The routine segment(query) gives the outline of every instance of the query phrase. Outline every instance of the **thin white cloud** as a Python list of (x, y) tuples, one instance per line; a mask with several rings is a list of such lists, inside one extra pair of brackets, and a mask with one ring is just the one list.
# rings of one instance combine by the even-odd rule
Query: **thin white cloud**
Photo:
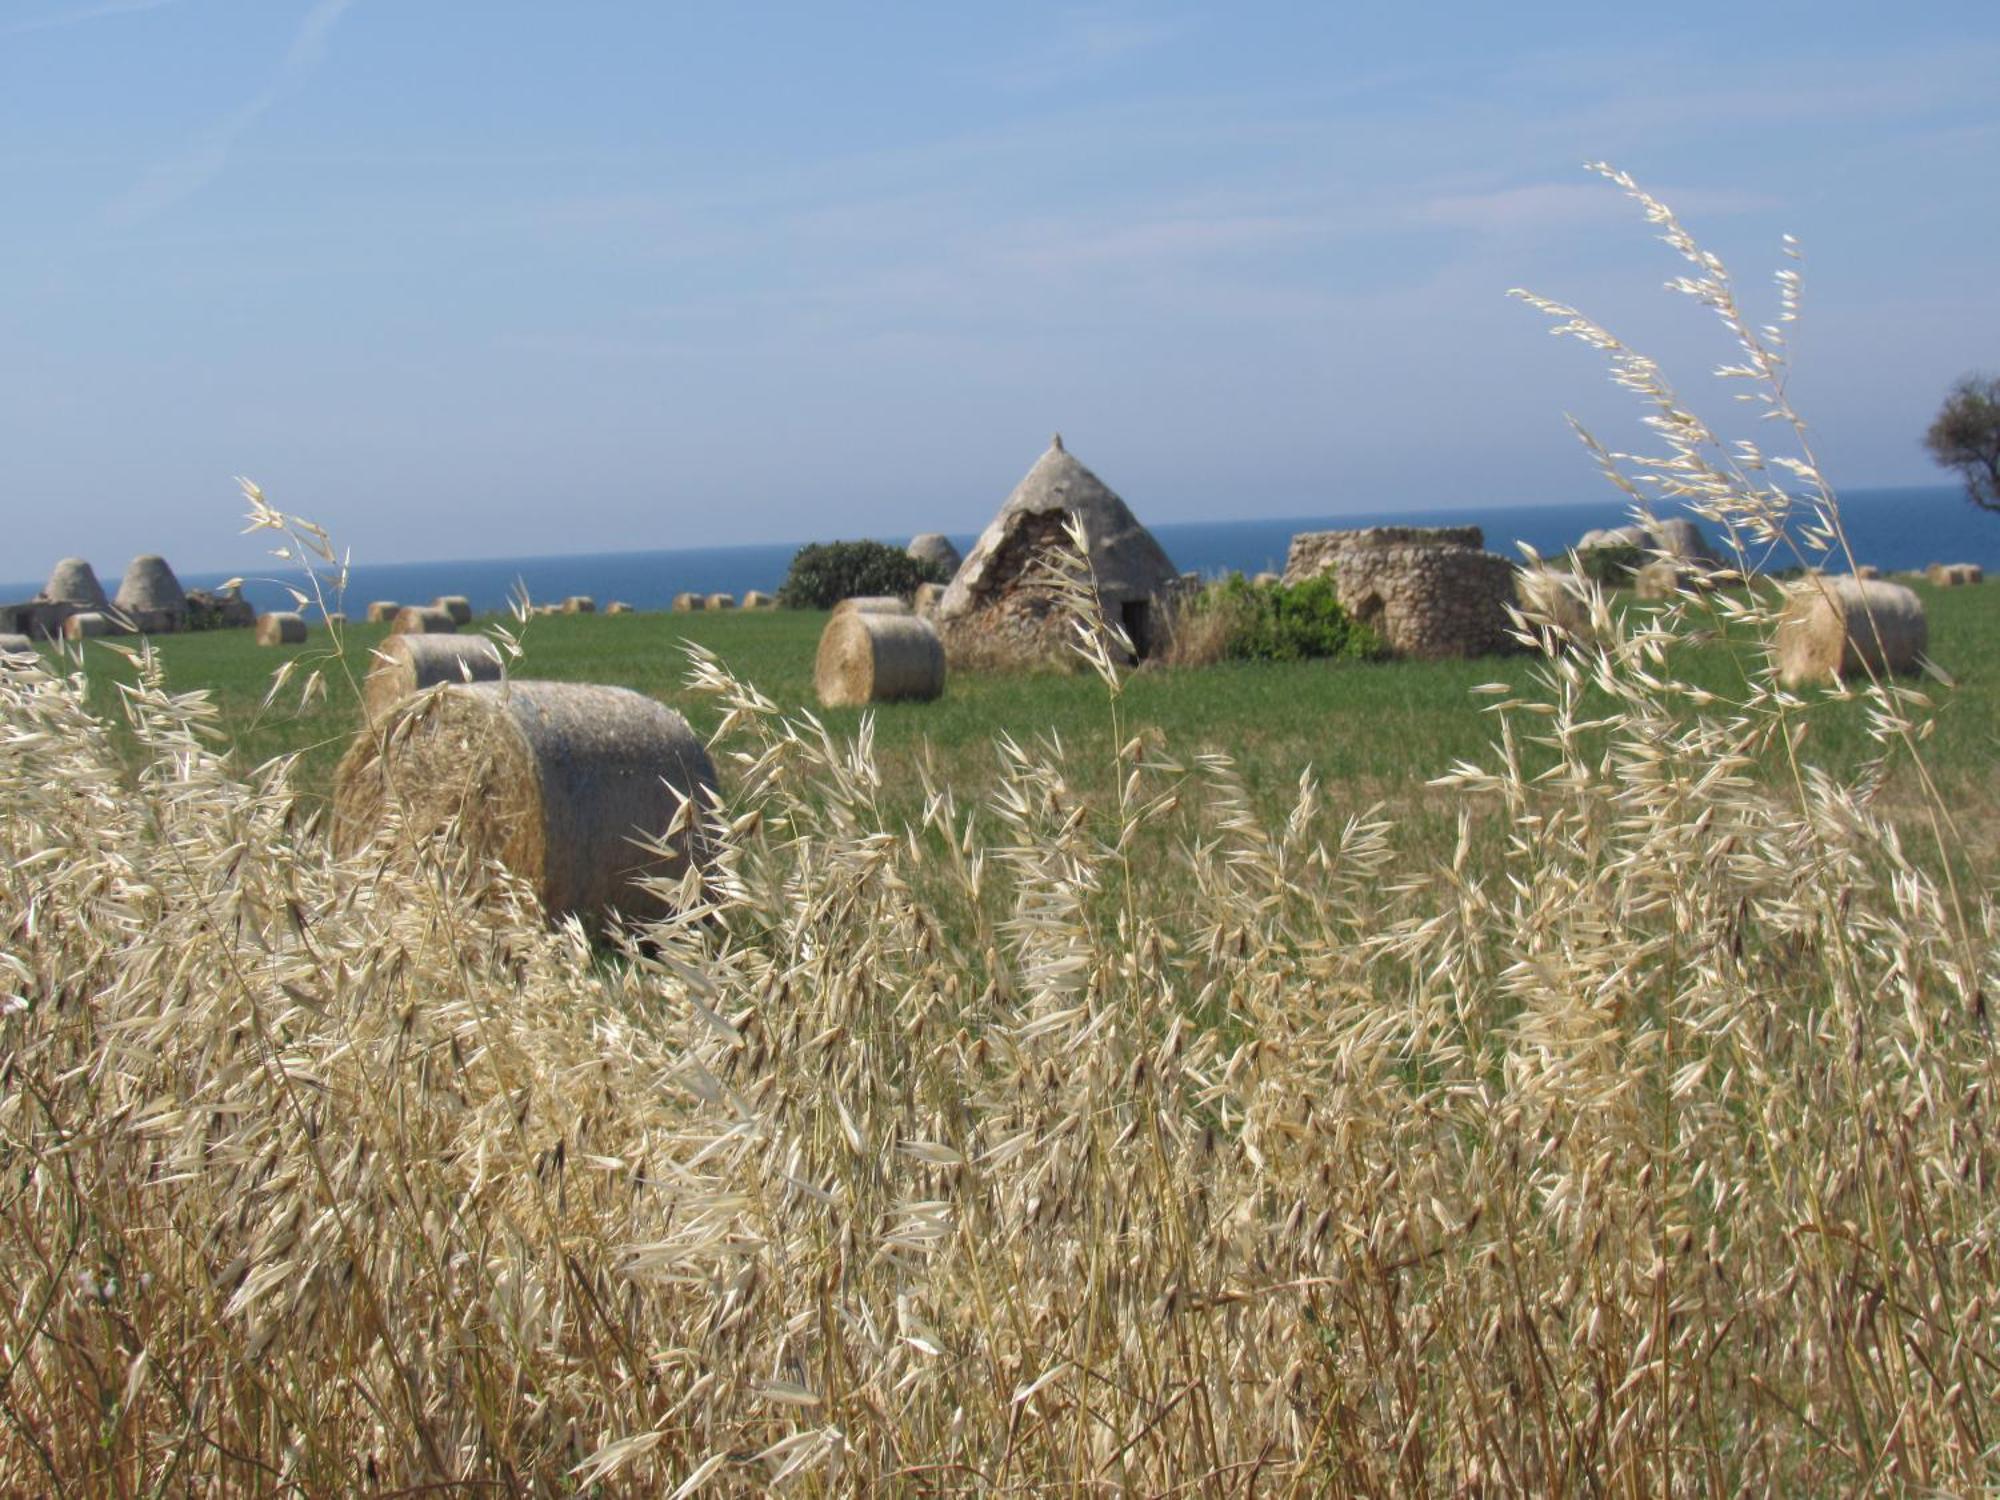
[(1190, 21), (1136, 16), (1111, 6), (1093, 6), (1069, 10), (1060, 17), (1055, 37), (1034, 55), (1003, 69), (999, 80), (1008, 87), (1027, 90), (1043, 89), (1091, 76), (1125, 59), (1170, 44), (1190, 31)]
[(106, 216), (115, 224), (128, 225), (143, 222), (197, 192), (221, 174), (237, 141), (261, 118), (305, 80), (324, 58), (330, 33), (354, 0), (314, 0), (273, 75), (258, 92), (180, 156), (154, 167), (136, 186), (109, 205)]
[(174, 4), (177, 0), (99, 0), (99, 2), (24, 20), (12, 22), (0, 27), (0, 36), (14, 36), (66, 28), (96, 20), (151, 11)]

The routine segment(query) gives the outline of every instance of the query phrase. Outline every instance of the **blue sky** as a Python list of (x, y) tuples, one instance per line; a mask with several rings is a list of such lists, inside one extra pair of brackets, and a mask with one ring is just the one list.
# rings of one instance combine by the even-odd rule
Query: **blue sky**
[(247, 473), (371, 562), (978, 529), (1055, 429), (1150, 520), (1608, 498), (1561, 421), (1568, 410), (1626, 441), (1628, 415), (1582, 347), (1553, 340), (1505, 291), (1519, 283), (1585, 307), (1697, 389), (1728, 350), (1698, 310), (1658, 290), (1678, 264), (1584, 160), (1609, 158), (1675, 204), (1768, 316), (1781, 233), (1805, 242), (1806, 305), (1795, 388), (1838, 483), (1940, 483), (1917, 438), (1953, 377), (2000, 364), (2000, 6), (1558, 6), (789, 5), (405, 0), (0, 0), (0, 577), (37, 578), (58, 554), (83, 551), (114, 575), (133, 552), (159, 549), (189, 570), (253, 561), (231, 476)]

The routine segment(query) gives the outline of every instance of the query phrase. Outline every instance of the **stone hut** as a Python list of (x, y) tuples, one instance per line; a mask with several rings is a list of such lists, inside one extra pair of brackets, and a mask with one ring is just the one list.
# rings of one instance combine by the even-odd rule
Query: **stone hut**
[(1340, 603), (1357, 621), (1371, 626), (1393, 655), (1424, 658), (1467, 657), (1519, 650), (1507, 609), (1515, 597), (1515, 568), (1507, 559), (1483, 550), (1483, 534), (1477, 526), (1439, 528), (1385, 527), (1299, 534), (1292, 540), (1283, 581), (1289, 586), (1330, 574)]
[(913, 537), (906, 549), (907, 555), (918, 561), (936, 563), (946, 574), (955, 573), (964, 560), (955, 545), (942, 533), (924, 533)]
[(111, 605), (89, 561), (71, 556), (58, 561), (41, 591), (31, 599), (0, 606), (0, 630), (26, 635), (31, 639), (54, 639), (62, 637), (64, 625), (70, 615), (85, 612), (105, 613)]
[(1070, 550), (1066, 527), (1072, 516), (1080, 523), (1105, 618), (1123, 628), (1142, 659), (1152, 651), (1161, 633), (1162, 616), (1179, 587), (1179, 574), (1160, 546), (1117, 494), (1065, 449), (1058, 434), (999, 510), (935, 605), (935, 620), (953, 660), (997, 661), (1018, 665), (1070, 663), (1074, 630), (1054, 591), (1036, 577), (1040, 556), (1050, 549)]
[(113, 603), (116, 610), (134, 629), (147, 634), (169, 633), (187, 628), (189, 620), (189, 601), (177, 578), (163, 557), (156, 555), (140, 555), (129, 565)]

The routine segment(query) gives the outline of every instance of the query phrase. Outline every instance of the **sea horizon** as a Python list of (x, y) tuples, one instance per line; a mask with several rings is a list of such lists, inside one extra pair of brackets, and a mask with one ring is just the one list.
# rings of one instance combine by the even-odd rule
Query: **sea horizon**
[[(576, 594), (591, 595), (601, 606), (618, 599), (640, 609), (664, 608), (678, 592), (729, 593), (777, 589), (802, 541), (776, 543), (351, 564), (343, 606), (358, 616), (372, 599), (424, 602), (443, 594), (465, 594), (480, 614), (502, 611), (523, 585), (534, 602), (552, 602)], [(1209, 576), (1282, 570), (1292, 536), (1307, 531), (1383, 526), (1480, 526), (1488, 549), (1513, 558), (1525, 544), (1544, 556), (1557, 556), (1589, 529), (1620, 525), (1629, 519), (1629, 508), (1602, 501), (1432, 507), (1402, 511), (1368, 510), (1219, 521), (1161, 522), (1149, 528), (1180, 570)], [(1894, 571), (1919, 569), (1934, 561), (1968, 562), (2000, 570), (2000, 517), (1973, 508), (1956, 485), (1926, 485), (1854, 490), (1841, 499), (1843, 523), (1857, 559)], [(294, 608), (288, 585), (303, 586), (303, 571), (289, 576), (245, 576), (245, 593), (260, 610)], [(184, 586), (213, 588), (234, 575), (218, 570), (176, 572)], [(39, 580), (0, 584), (0, 599), (26, 599), (41, 589)], [(108, 593), (115, 593), (124, 566), (90, 559)], [(972, 547), (977, 533), (947, 533), (962, 552)], [(1795, 561), (1787, 557), (1770, 561), (1775, 568)], [(908, 538), (881, 537), (896, 546)]]

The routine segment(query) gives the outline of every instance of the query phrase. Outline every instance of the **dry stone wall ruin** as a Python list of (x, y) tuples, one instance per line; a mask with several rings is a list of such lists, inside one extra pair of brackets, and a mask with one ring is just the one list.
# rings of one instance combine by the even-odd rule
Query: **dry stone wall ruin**
[(1423, 658), (1476, 656), (1519, 650), (1507, 610), (1515, 595), (1515, 568), (1507, 559), (1483, 550), (1483, 533), (1476, 527), (1385, 527), (1297, 534), (1292, 540), (1283, 581), (1288, 585), (1330, 575), (1340, 604), (1355, 618), (1375, 630), (1393, 655)]

